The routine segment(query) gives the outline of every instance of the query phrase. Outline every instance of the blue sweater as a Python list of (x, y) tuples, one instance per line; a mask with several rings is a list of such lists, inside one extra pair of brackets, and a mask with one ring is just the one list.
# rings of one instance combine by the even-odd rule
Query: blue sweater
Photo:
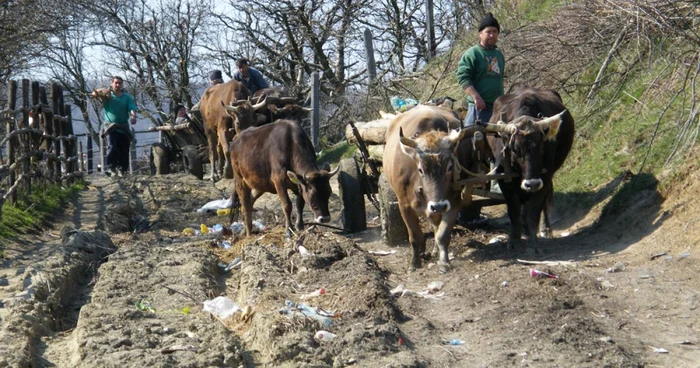
[(244, 78), (240, 71), (234, 72), (233, 77), (236, 80), (242, 83), (250, 90), (251, 94), (253, 94), (258, 90), (270, 87), (263, 77), (262, 73), (256, 69), (252, 67), (248, 67), (248, 78)]

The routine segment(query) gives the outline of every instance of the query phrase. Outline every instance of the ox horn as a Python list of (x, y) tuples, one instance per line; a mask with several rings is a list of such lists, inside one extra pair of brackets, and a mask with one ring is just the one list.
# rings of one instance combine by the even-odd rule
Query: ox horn
[(400, 143), (402, 143), (404, 145), (415, 149), (417, 146), (416, 142), (411, 139), (404, 136), (402, 127), (400, 128), (399, 129), (399, 137)]
[(516, 125), (512, 123), (503, 124), (497, 123), (499, 124), (492, 124), (488, 123), (490, 124), (486, 124), (486, 131), (492, 133), (498, 133), (513, 134), (517, 131), (517, 127)]
[(301, 107), (301, 110), (308, 113), (312, 112), (314, 110), (311, 108), (305, 107)]
[(267, 102), (265, 96), (262, 101), (252, 106), (252, 108), (255, 110), (253, 111), (257, 111), (262, 108), (266, 106)]
[(560, 113), (556, 115), (541, 120), (534, 123), (534, 126), (543, 131), (547, 130), (546, 135), (546, 139), (550, 140), (555, 138), (557, 134), (562, 121), (563, 117), (567, 110), (565, 110)]
[(224, 107), (226, 111), (232, 113), (236, 113), (238, 112), (238, 108), (237, 106), (227, 105), (222, 101), (221, 102), (222, 106)]

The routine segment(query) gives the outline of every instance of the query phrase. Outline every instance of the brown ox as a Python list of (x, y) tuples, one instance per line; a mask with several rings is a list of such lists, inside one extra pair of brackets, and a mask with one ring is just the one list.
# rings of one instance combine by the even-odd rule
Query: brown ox
[(332, 192), (328, 181), (339, 169), (331, 171), (328, 163), (320, 170), (317, 165), (315, 151), (310, 139), (296, 122), (285, 120), (279, 120), (274, 123), (238, 131), (230, 145), (230, 151), (235, 183), (235, 193), (232, 193), (232, 201), (236, 203), (235, 194), (240, 198), (247, 236), (251, 234), (253, 204), (264, 192), (277, 193), (281, 201), (285, 216), (287, 235), (291, 235), (291, 215), (292, 205), (288, 193), (290, 189), (296, 196), (297, 214), (296, 229), (300, 231), (304, 227), (302, 214), (305, 203), (309, 204), (316, 220), (321, 223), (331, 221), (327, 203)]
[(458, 171), (461, 166), (467, 167), (472, 166), (467, 162), (473, 154), (466, 152), (457, 159), (455, 153), (471, 146), (471, 140), (464, 140), (464, 145), (460, 144), (463, 137), (474, 134), (475, 127), (470, 130), (448, 130), (452, 127), (458, 127), (460, 123), (459, 117), (450, 109), (430, 106), (418, 106), (395, 117), (391, 122), (386, 134), (386, 145), (383, 158), (383, 172), (397, 196), (399, 209), (407, 228), (412, 251), (409, 270), (414, 270), (421, 265), (421, 257), (425, 250), (425, 239), (420, 224), (418, 215), (423, 214), (433, 223), (435, 243), (439, 251), (440, 272), (444, 273), (449, 269), (448, 248), (452, 230), (459, 210), (471, 200), (471, 190), (465, 190), (466, 195), (462, 195), (462, 188), (455, 185), (455, 179), (459, 177)]
[(234, 80), (225, 83), (216, 85), (208, 88), (204, 93), (199, 103), (201, 114), (204, 121), (205, 132), (209, 147), (209, 157), (211, 165), (212, 181), (217, 181), (219, 174), (226, 178), (232, 178), (230, 158), (228, 153), (229, 143), (232, 138), (233, 134), (231, 130), (233, 126), (232, 118), (221, 105), (222, 103), (231, 104), (250, 97), (250, 92), (243, 84)]
[(290, 96), (286, 89), (282, 87), (271, 87), (256, 91), (253, 98), (254, 101), (262, 101), (263, 99), (267, 102), (266, 106), (258, 111), (257, 121), (256, 126), (262, 125), (266, 123), (270, 123), (279, 119), (285, 119), (294, 120), (300, 123), (305, 114), (309, 113), (311, 109), (300, 106), (296, 98)]
[[(541, 213), (545, 212), (542, 230), (544, 235), (551, 238), (550, 208), (553, 197), (553, 175), (563, 164), (572, 146), (575, 133), (574, 119), (566, 110), (559, 94), (552, 90), (540, 89), (523, 86), (517, 86), (514, 92), (500, 97), (495, 101), (491, 123), (498, 123), (496, 127), (501, 137), (489, 137), (489, 143), (499, 163), (504, 156), (510, 160), (510, 170), (521, 175), (521, 180), (499, 181), (499, 185), (506, 200), (511, 226), (508, 248), (513, 248), (521, 244), (521, 230), (524, 224), (525, 234), (528, 238), (528, 246), (534, 248), (537, 244), (537, 233)], [(499, 172), (503, 172), (504, 168), (502, 163)], [(541, 120), (542, 116), (550, 117)]]

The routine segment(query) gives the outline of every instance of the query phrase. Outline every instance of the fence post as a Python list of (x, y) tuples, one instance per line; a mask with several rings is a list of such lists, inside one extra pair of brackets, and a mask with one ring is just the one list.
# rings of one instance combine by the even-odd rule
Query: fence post
[[(31, 190), (31, 177), (29, 176), (31, 172), (30, 168), (31, 166), (30, 162), (31, 148), (31, 134), (24, 133), (19, 137), (21, 144), (21, 151), (20, 157), (24, 157), (21, 167), (22, 168), (21, 173), (26, 175), (24, 182), (21, 186), (27, 195)], [(30, 81), (27, 79), (22, 79), (22, 116), (20, 128), (28, 128), (30, 106), (29, 105), (29, 93)]]
[[(14, 143), (15, 139), (13, 138), (8, 141), (7, 146), (8, 162), (8, 166), (15, 162), (15, 147), (16, 147)], [(12, 187), (16, 179), (16, 175), (14, 170), (10, 170), (8, 177), (9, 181), (8, 183), (8, 187)], [(7, 132), (7, 136), (9, 137), (13, 130), (14, 121), (8, 121), (6, 128)], [(9, 204), (15, 204), (17, 199), (16, 191), (14, 191), (8, 199)], [(11, 102), (15, 99), (10, 99), (11, 103), (9, 104), (13, 105), (15, 104)], [(9, 90), (12, 91), (12, 89)]]
[(105, 141), (104, 137), (100, 132), (99, 137), (99, 141), (100, 147), (99, 145), (100, 153), (101, 171), (106, 173), (105, 164)]
[(312, 140), (316, 153), (320, 152), (319, 139), (319, 126), (320, 114), (319, 107), (320, 109), (319, 96), (320, 86), (319, 76), (318, 72), (313, 72), (312, 74), (311, 103), (312, 110), (311, 117), (311, 132)]
[(364, 31), (364, 42), (366, 57), (367, 68), (368, 74), (368, 85), (371, 85), (376, 78), (376, 66), (374, 56), (372, 34), (370, 30), (366, 28)]
[(427, 18), (426, 25), (428, 33), (428, 38), (427, 43), (428, 51), (427, 60), (429, 61), (433, 59), (436, 55), (435, 34), (434, 20), (433, 9), (433, 0), (426, 0), (426, 12)]
[(91, 133), (87, 133), (87, 170), (88, 174), (90, 174), (94, 173), (93, 158), (93, 141)]
[[(40, 112), (41, 116), (41, 128), (47, 136), (53, 136), (52, 118), (53, 119), (52, 113), (47, 110), (51, 106), (48, 101), (46, 89), (44, 86), (39, 86), (39, 96), (41, 104), (41, 108)], [(53, 146), (53, 140), (49, 138), (43, 138), (41, 145), (47, 154), (50, 153)], [(47, 174), (49, 179), (53, 178), (53, 163), (49, 160), (47, 160)]]
[[(61, 136), (61, 128), (60, 121), (62, 117), (60, 112), (59, 95), (60, 92), (59, 87), (56, 83), (51, 83), (51, 94), (53, 117), (51, 122), (52, 128), (52, 136), (56, 138)], [(61, 141), (55, 138), (53, 146), (53, 152), (56, 156), (56, 160), (54, 163), (54, 180), (58, 182), (61, 179), (62, 171), (60, 158), (61, 154)]]
[[(64, 111), (67, 119), (63, 125), (65, 135), (74, 138), (71, 140), (66, 141), (66, 145), (65, 150), (68, 157), (67, 157), (70, 161), (67, 162), (67, 166), (66, 170), (69, 175), (77, 171), (77, 137), (73, 136), (72, 115), (72, 110), (70, 104), (64, 104)], [(69, 176), (68, 183), (74, 182), (74, 178)]]
[[(8, 102), (8, 107), (14, 115), (16, 109), (17, 91), (18, 86), (16, 81), (11, 80), (9, 85)], [(16, 137), (9, 140), (7, 144), (8, 161), (7, 165), (12, 165), (15, 161), (15, 151), (18, 145), (18, 140)], [(12, 187), (14, 184), (17, 176), (15, 170), (10, 170), (8, 177), (8, 187)], [(15, 123), (14, 118), (7, 123), (7, 136), (9, 137), (14, 128)], [(9, 203), (13, 204), (16, 203), (17, 198), (16, 191), (8, 198)]]
[(85, 169), (83, 157), (83, 145), (82, 141), (78, 141), (78, 156), (77, 154), (78, 160), (78, 168), (79, 172), (84, 173)]

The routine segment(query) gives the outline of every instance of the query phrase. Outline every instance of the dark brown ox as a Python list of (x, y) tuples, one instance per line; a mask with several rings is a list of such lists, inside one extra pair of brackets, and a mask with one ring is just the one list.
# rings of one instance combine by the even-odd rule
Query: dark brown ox
[(223, 102), (227, 104), (234, 104), (238, 101), (244, 100), (250, 97), (250, 92), (243, 84), (234, 80), (225, 83), (216, 85), (208, 88), (204, 93), (199, 103), (201, 114), (204, 121), (205, 134), (206, 134), (209, 147), (209, 157), (211, 165), (212, 181), (217, 180), (219, 175), (228, 178), (232, 177), (230, 158), (228, 153), (229, 143), (233, 136), (233, 122), (231, 117), (221, 105)]
[(289, 95), (286, 89), (282, 87), (271, 87), (256, 91), (254, 95), (253, 101), (259, 101), (266, 100), (267, 103), (265, 107), (257, 111), (257, 126), (272, 122), (279, 119), (285, 119), (294, 120), (300, 123), (304, 116), (309, 113), (311, 109), (300, 106), (297, 99)]
[(466, 152), (458, 160), (454, 154), (472, 146), (471, 140), (465, 139), (464, 146), (460, 144), (463, 138), (473, 134), (473, 130), (450, 130), (451, 127), (459, 127), (460, 123), (459, 117), (450, 109), (431, 106), (418, 106), (397, 116), (391, 121), (386, 134), (386, 145), (383, 158), (383, 172), (397, 196), (399, 209), (407, 229), (412, 252), (409, 268), (409, 272), (421, 266), (421, 257), (425, 251), (425, 239), (420, 225), (419, 214), (423, 214), (433, 223), (435, 243), (439, 251), (440, 272), (444, 273), (449, 269), (448, 248), (452, 230), (459, 210), (471, 200), (471, 190), (465, 190), (466, 195), (462, 195), (463, 188), (455, 184), (460, 166), (469, 167), (464, 158), (472, 157), (472, 153)]
[[(511, 226), (509, 244), (510, 249), (520, 245), (522, 227), (528, 239), (528, 246), (534, 248), (537, 244), (537, 232), (541, 214), (544, 211), (542, 230), (545, 235), (551, 237), (551, 225), (549, 219), (550, 207), (553, 196), (553, 175), (563, 164), (572, 146), (575, 133), (574, 118), (567, 112), (559, 94), (552, 90), (518, 86), (514, 92), (500, 97), (495, 101), (493, 115), (490, 122), (496, 124), (500, 137), (487, 137), (498, 163), (505, 157), (510, 161), (510, 170), (521, 175), (520, 180), (499, 180), (499, 185), (506, 200)], [(504, 164), (500, 163), (499, 172), (504, 172)]]
[(235, 183), (235, 193), (232, 193), (232, 201), (236, 203), (235, 194), (240, 200), (247, 235), (251, 234), (253, 205), (256, 199), (266, 192), (278, 194), (284, 211), (287, 234), (291, 236), (291, 215), (292, 205), (287, 190), (292, 191), (296, 196), (297, 215), (295, 227), (298, 231), (304, 228), (302, 214), (305, 203), (309, 204), (317, 222), (330, 222), (328, 206), (329, 197), (332, 193), (329, 180), (339, 169), (331, 171), (328, 163), (320, 170), (317, 165), (315, 151), (310, 139), (297, 123), (287, 120), (279, 120), (273, 123), (243, 130), (237, 133), (230, 145), (230, 151)]

